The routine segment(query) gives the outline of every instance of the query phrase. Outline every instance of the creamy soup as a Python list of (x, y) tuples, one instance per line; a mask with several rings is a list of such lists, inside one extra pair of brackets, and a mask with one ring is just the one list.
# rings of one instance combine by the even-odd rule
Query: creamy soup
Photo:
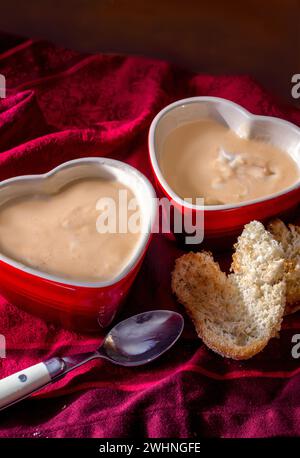
[[(35, 195), (27, 196), (11, 201), (0, 207), (0, 250), (3, 254), (24, 264), (44, 272), (80, 281), (104, 281), (112, 279), (118, 275), (134, 254), (141, 236), (139, 224), (140, 212), (138, 205), (135, 209), (128, 210), (127, 201), (135, 197), (131, 191), (118, 181), (98, 179), (83, 179), (69, 184), (53, 195)], [(101, 198), (112, 198), (116, 207), (116, 219), (112, 213), (108, 216), (108, 206), (99, 204)], [(133, 217), (136, 221), (133, 232), (127, 231), (126, 219)], [(115, 233), (103, 233), (103, 228), (114, 222), (117, 229)], [(121, 213), (125, 216), (121, 230), (125, 232), (120, 234), (119, 225)], [(123, 191), (123, 198), (119, 199), (119, 191)], [(109, 230), (114, 232), (114, 224), (111, 224)], [(99, 218), (102, 214), (103, 219), (99, 225)], [(124, 190), (128, 194), (125, 199)]]
[(213, 120), (206, 119), (189, 123), (176, 127), (166, 138), (160, 156), (160, 164), (161, 170), (170, 187), (182, 198), (192, 198), (194, 202), (196, 198), (203, 197), (206, 205), (216, 205), (243, 202), (269, 195), (282, 190), (296, 182), (299, 177), (299, 170), (297, 164), (287, 153), (268, 143), (251, 139), (241, 138), (227, 127)]

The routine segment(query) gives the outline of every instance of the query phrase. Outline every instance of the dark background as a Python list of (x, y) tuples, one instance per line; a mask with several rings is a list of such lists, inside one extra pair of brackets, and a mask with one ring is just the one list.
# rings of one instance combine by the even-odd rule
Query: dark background
[[(297, 103), (291, 97), (291, 78), (294, 73), (300, 73), (300, 0), (246, 0), (240, 1), (226, 0), (152, 0), (148, 1), (138, 0), (31, 0), (23, 1), (9, 0), (4, 2), (0, 1), (0, 30), (23, 36), (45, 38), (65, 46), (88, 52), (111, 52), (136, 54), (167, 59), (194, 70), (207, 73), (245, 73), (256, 78), (266, 87), (274, 91), (288, 102)], [(1, 37), (0, 49), (7, 49), (19, 39)]]

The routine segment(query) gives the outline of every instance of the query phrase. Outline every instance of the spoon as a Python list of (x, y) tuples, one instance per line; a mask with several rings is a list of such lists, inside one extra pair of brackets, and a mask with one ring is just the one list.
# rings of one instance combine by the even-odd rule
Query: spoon
[(121, 322), (111, 329), (98, 349), (94, 352), (85, 353), (66, 357), (54, 357), (46, 361), (37, 364), (0, 380), (0, 410), (4, 409), (21, 400), (45, 386), (61, 378), (70, 371), (95, 358), (103, 358), (115, 364), (128, 367), (140, 366), (153, 361), (173, 346), (183, 331), (184, 322), (183, 317), (175, 312), (164, 310), (157, 310), (143, 313), (133, 316)]

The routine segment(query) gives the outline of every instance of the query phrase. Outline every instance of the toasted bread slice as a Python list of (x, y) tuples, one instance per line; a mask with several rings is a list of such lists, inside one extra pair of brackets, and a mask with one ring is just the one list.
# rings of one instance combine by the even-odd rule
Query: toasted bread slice
[(280, 329), (285, 305), (284, 254), (281, 246), (264, 227), (261, 223), (254, 221), (246, 226), (235, 247), (233, 267), (234, 273), (228, 276), (220, 270), (218, 263), (214, 262), (212, 255), (207, 252), (186, 254), (177, 259), (172, 276), (172, 288), (178, 299), (185, 307), (192, 319), (198, 334), (209, 348), (223, 356), (240, 360), (249, 358), (261, 351), (267, 344), (271, 337), (275, 337)]
[(289, 224), (287, 227), (279, 218), (269, 223), (268, 229), (278, 242), (282, 244), (285, 256), (285, 266), (286, 288), (286, 305), (285, 314), (290, 314), (300, 310), (300, 227), (295, 225)]

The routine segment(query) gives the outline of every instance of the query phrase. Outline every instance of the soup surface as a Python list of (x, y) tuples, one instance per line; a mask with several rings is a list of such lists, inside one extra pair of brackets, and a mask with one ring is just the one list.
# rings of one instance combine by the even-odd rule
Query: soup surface
[[(141, 235), (139, 224), (140, 210), (136, 201), (131, 201), (136, 204), (135, 210), (128, 210), (128, 203), (135, 197), (132, 191), (118, 181), (97, 178), (79, 180), (69, 184), (53, 195), (32, 195), (13, 200), (0, 207), (0, 250), (3, 254), (24, 264), (44, 272), (79, 281), (106, 281), (115, 278), (131, 259), (138, 245)], [(128, 231), (128, 223), (131, 217), (135, 219), (134, 232)], [(103, 199), (109, 198), (112, 206), (108, 207)], [(111, 202), (115, 202), (115, 211)], [(120, 199), (120, 190), (122, 195)]]
[(185, 124), (174, 129), (166, 138), (160, 156), (160, 164), (161, 170), (170, 187), (182, 198), (191, 198), (195, 204), (195, 198), (204, 198), (205, 205), (215, 205), (237, 203), (251, 200), (270, 195), (286, 188), (295, 183), (299, 177), (299, 170), (297, 164), (287, 153), (268, 143), (251, 139), (245, 139), (238, 136), (227, 127), (211, 119), (205, 119)]

